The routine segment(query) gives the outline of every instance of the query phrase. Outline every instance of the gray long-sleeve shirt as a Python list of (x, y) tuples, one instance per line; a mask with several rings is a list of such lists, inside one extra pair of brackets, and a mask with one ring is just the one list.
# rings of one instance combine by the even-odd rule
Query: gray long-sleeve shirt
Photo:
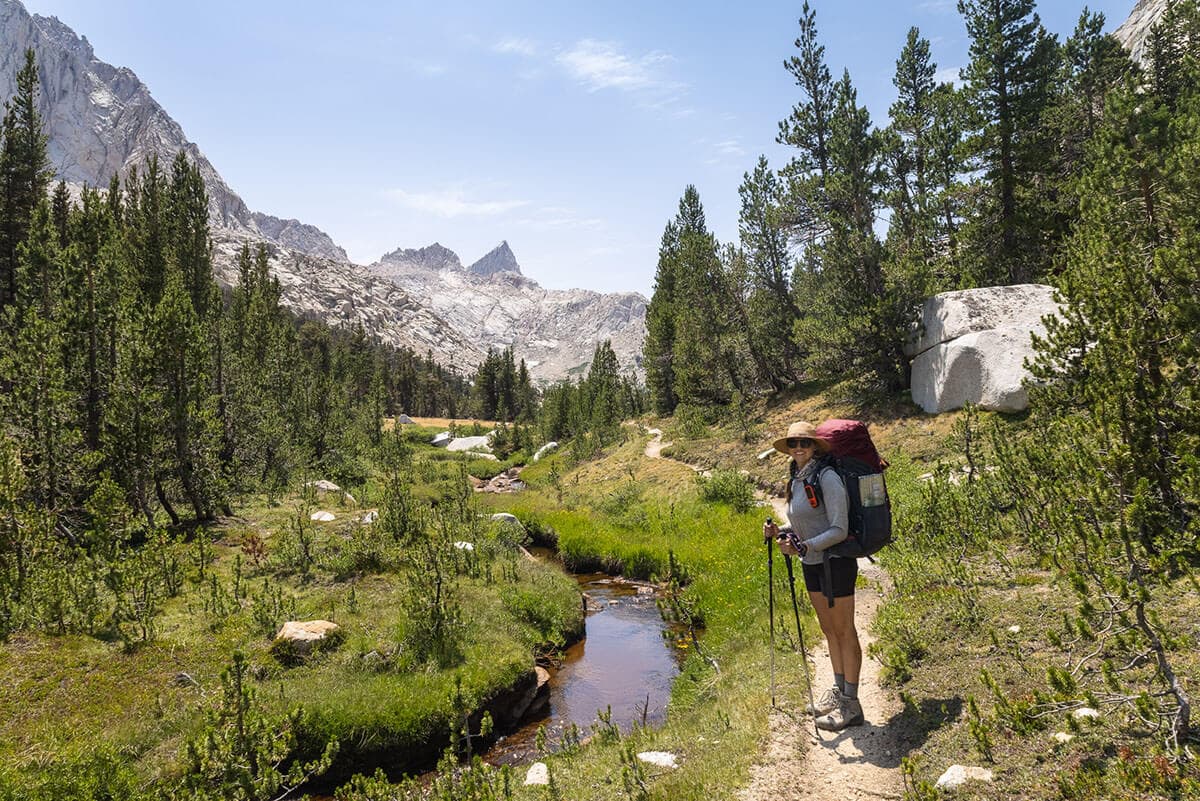
[(802, 562), (813, 565), (822, 564), (824, 557), (822, 551), (845, 540), (848, 534), (848, 494), (841, 478), (834, 469), (824, 469), (819, 476), (822, 499), (819, 507), (813, 508), (805, 494), (802, 477), (792, 479), (792, 499), (787, 511), (788, 519), (792, 529), (808, 547)]

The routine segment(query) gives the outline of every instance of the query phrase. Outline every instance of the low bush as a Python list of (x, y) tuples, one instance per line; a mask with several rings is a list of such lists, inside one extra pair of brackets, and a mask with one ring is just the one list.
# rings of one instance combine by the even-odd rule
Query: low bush
[(749, 511), (756, 503), (754, 488), (749, 477), (734, 470), (719, 469), (712, 472), (711, 476), (698, 475), (696, 480), (700, 495), (703, 500), (710, 503), (726, 503), (737, 512), (742, 513)]

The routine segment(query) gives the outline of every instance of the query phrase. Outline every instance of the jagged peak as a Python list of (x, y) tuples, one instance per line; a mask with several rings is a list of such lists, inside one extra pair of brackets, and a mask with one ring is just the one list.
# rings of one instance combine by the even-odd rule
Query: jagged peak
[(435, 270), (444, 269), (462, 270), (462, 264), (458, 254), (437, 242), (419, 249), (411, 249), (399, 248), (384, 255), (380, 260), (383, 263), (403, 264), (422, 267)]
[(468, 273), (483, 276), (490, 276), (500, 272), (509, 272), (521, 275), (521, 269), (508, 243), (505, 239), (499, 245), (467, 268)]

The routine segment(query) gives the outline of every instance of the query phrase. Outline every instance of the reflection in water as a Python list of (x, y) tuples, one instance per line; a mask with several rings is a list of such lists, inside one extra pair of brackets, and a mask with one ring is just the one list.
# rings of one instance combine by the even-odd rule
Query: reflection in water
[(664, 722), (671, 685), (679, 669), (679, 653), (663, 634), (673, 628), (663, 621), (650, 589), (599, 574), (577, 576), (581, 588), (592, 600), (594, 610), (587, 615), (585, 639), (567, 650), (560, 669), (552, 672), (545, 716), (500, 739), (484, 759), (493, 764), (512, 764), (534, 760), (538, 756), (535, 743), (538, 727), (545, 725), (548, 747), (555, 751), (574, 723), (581, 738), (591, 734), (598, 713), (611, 707), (612, 720), (624, 733), (643, 720), (652, 727)]

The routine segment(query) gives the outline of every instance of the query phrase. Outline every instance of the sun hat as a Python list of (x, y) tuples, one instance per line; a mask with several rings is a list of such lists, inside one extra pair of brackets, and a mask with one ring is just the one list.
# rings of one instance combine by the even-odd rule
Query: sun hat
[(817, 428), (810, 423), (803, 421), (799, 421), (791, 424), (784, 436), (774, 441), (773, 446), (776, 451), (790, 456), (791, 454), (786, 444), (788, 439), (795, 438), (809, 438), (818, 442), (820, 450), (824, 452), (829, 450), (829, 440), (817, 434)]

